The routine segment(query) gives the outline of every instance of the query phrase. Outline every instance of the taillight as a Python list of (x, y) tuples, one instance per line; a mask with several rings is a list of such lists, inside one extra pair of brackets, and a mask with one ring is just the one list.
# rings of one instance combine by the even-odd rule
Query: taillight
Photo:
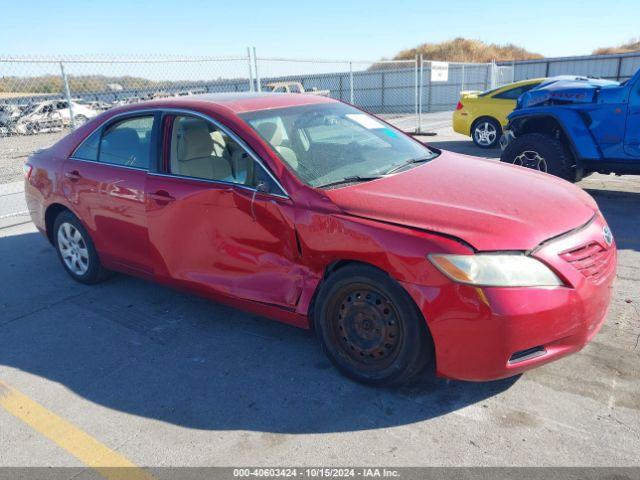
[(30, 164), (26, 163), (25, 163), (23, 167), (23, 170), (25, 178), (28, 180), (30, 179), (30, 176), (32, 172), (32, 167)]
[(456, 109), (456, 110), (460, 110), (463, 109), (463, 105), (460, 100), (457, 104)]

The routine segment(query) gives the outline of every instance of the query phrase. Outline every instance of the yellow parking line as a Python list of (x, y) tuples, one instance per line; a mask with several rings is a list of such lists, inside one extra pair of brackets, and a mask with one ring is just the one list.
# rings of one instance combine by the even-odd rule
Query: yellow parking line
[(94, 469), (108, 480), (153, 480), (152, 476), (129, 460), (95, 439), (88, 434), (69, 422), (51, 412), (24, 394), (0, 381), (0, 405), (8, 412), (77, 458), (86, 465)]

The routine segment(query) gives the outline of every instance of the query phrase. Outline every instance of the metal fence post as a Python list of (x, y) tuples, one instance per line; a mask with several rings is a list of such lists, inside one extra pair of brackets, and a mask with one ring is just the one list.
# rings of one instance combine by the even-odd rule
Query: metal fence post
[(490, 64), (486, 63), (488, 64), (485, 64), (486, 69), (484, 81), (484, 90), (486, 90), (490, 89)]
[(63, 80), (65, 95), (67, 101), (70, 118), (70, 125), (72, 130), (75, 130), (75, 122), (73, 110), (72, 105), (69, 85), (67, 76), (65, 72), (63, 62), (60, 62), (60, 66), (61, 74)]
[(353, 62), (349, 61), (349, 72), (350, 92), (350, 102), (353, 106), (354, 102), (354, 92), (353, 71)]
[(432, 111), (433, 101), (432, 96), (433, 98), (433, 92), (432, 71), (432, 66), (430, 63), (429, 68), (429, 81), (428, 86), (429, 84), (428, 93), (427, 112), (431, 112)]
[(251, 54), (251, 52), (250, 47), (247, 47), (247, 59), (249, 71), (249, 91), (252, 92), (254, 91), (254, 85), (252, 69)]
[(620, 81), (621, 74), (622, 62), (623, 57), (621, 56), (619, 57), (618, 58), (616, 76), (616, 81)]
[(461, 91), (464, 91), (465, 71), (465, 64), (463, 63), (461, 67)]
[(258, 67), (258, 61), (256, 53), (256, 48), (254, 45), (253, 50), (254, 64), (257, 89), (258, 92), (261, 92), (261, 82)]
[(418, 117), (418, 108), (420, 91), (419, 86), (418, 59), (419, 61), (418, 55), (416, 54), (414, 62), (415, 98), (415, 106), (414, 104), (415, 110), (416, 123), (415, 132), (420, 134), (420, 123)]
[(382, 70), (381, 75), (381, 112), (384, 113), (385, 107), (385, 74), (384, 70)]
[(420, 64), (419, 67), (419, 91), (418, 114), (418, 128), (417, 132), (420, 133), (421, 131), (422, 119), (423, 83), (423, 75), (424, 71), (423, 68), (424, 62), (422, 53), (419, 57)]
[(490, 88), (492, 89), (496, 87), (496, 65), (494, 60), (492, 60), (490, 66), (491, 75), (490, 78)]

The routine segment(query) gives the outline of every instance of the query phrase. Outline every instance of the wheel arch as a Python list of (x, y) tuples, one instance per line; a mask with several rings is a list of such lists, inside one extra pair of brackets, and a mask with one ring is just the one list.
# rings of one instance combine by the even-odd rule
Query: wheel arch
[(54, 246), (53, 232), (53, 228), (55, 220), (60, 213), (67, 211), (73, 213), (71, 209), (64, 205), (60, 203), (51, 203), (46, 209), (44, 217), (45, 223), (45, 230), (46, 236), (50, 243)]
[(431, 336), (426, 318), (413, 297), (404, 287), (401, 282), (387, 271), (372, 263), (360, 260), (343, 258), (341, 259), (336, 259), (327, 264), (320, 279), (316, 285), (307, 309), (307, 316), (309, 320), (309, 325), (310, 329), (315, 330), (315, 317), (314, 312), (317, 298), (320, 291), (323, 286), (330, 278), (336, 272), (348, 266), (366, 266), (377, 270), (387, 276), (393, 281), (397, 283), (405, 292), (411, 300), (412, 304), (423, 320), (424, 327), (429, 335)]
[(471, 122), (471, 126), (470, 128), (471, 134), (473, 134), (473, 130), (477, 123), (478, 123), (483, 120), (491, 120), (496, 122), (499, 126), (501, 130), (503, 129), (503, 125), (501, 124), (500, 120), (491, 115), (490, 115), (484, 114), (486, 115), (481, 115), (477, 117)]
[[(544, 112), (534, 115), (511, 116), (509, 126), (516, 136), (528, 133), (543, 133), (553, 135), (565, 144), (579, 167), (582, 158), (600, 158), (600, 152), (589, 130), (584, 121), (577, 111), (569, 110), (563, 111), (559, 113)], [(573, 136), (568, 134), (568, 130), (582, 132), (580, 136), (580, 142), (576, 143)]]

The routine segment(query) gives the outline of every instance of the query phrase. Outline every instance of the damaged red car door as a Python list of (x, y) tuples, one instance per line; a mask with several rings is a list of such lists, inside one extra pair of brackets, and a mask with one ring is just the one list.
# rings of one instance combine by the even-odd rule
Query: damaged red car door
[(303, 282), (303, 269), (298, 265), (299, 257), (294, 229), (284, 214), (292, 205), (284, 190), (240, 139), (219, 125), (196, 114), (166, 115), (163, 120), (163, 156), (160, 171), (149, 174), (146, 185), (148, 227), (155, 274), (159, 280), (182, 283), (207, 293), (227, 295), (276, 305), (293, 307), (298, 300)]

